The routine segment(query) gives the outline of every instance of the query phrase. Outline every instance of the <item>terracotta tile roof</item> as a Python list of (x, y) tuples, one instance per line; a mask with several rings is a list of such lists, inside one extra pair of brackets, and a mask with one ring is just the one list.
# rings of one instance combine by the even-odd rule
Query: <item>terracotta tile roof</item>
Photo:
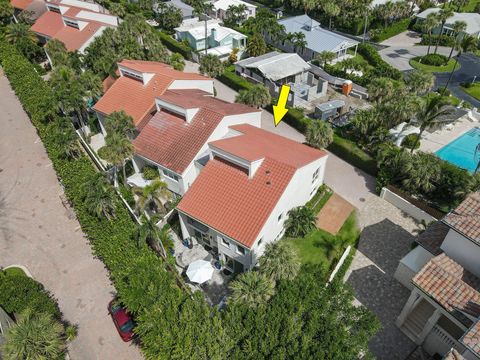
[(31, 4), (33, 0), (10, 0), (10, 3), (14, 8), (24, 10)]
[(466, 236), (479, 245), (480, 245), (480, 192), (476, 192), (471, 194), (454, 210), (444, 217), (443, 222), (460, 233)]
[(245, 172), (216, 159), (209, 161), (181, 201), (178, 206), (179, 210), (250, 248), (254, 242), (294, 174), (296, 169), (267, 157), (255, 174), (250, 180)]
[(451, 349), (445, 356), (443, 359), (444, 360), (463, 360), (465, 359), (457, 350), (453, 349)]
[(40, 16), (32, 26), (31, 29), (34, 32), (38, 34), (43, 35), (49, 38), (52, 38), (65, 26), (63, 22), (60, 14), (51, 11), (47, 11)]
[[(249, 125), (240, 125), (231, 127), (245, 134), (213, 142), (237, 156), (244, 153), (244, 149), (253, 147), (252, 153), (264, 159), (251, 179), (246, 172), (226, 162), (216, 158), (208, 162), (178, 206), (179, 210), (250, 248), (254, 243), (264, 225), (301, 163), (307, 163), (325, 156), (324, 152), (310, 148), (266, 131)], [(283, 151), (279, 154), (275, 152), (284, 146), (288, 146), (291, 154), (287, 154)]]
[(480, 307), (476, 309), (475, 304), (480, 304), (480, 279), (465, 269), (444, 253), (431, 259), (412, 280), (414, 284), (430, 296), (448, 311), (455, 315), (455, 310), (462, 310), (474, 316), (480, 316)]
[(464, 344), (475, 353), (480, 356), (480, 320), (478, 320), (468, 331), (463, 337), (461, 340), (463, 344)]
[(121, 76), (110, 86), (108, 90), (94, 106), (95, 110), (107, 115), (113, 112), (122, 110), (132, 117), (135, 126), (138, 126), (155, 104), (155, 98), (163, 94), (168, 88), (174, 80), (210, 80), (209, 78), (193, 73), (186, 73), (175, 70), (167, 65), (156, 62), (125, 60), (118, 64), (139, 72), (155, 72), (155, 75), (145, 86), (142, 81), (125, 76)]
[(182, 174), (206, 142), (224, 116), (206, 109), (201, 109), (192, 120), (190, 123), (186, 123), (185, 119), (179, 116), (163, 111), (157, 112), (143, 128), (133, 143), (135, 149), (135, 153), (169, 169), (179, 174)]
[(435, 256), (440, 254), (443, 252), (440, 247), (444, 240), (447, 234), (450, 229), (447, 225), (440, 221), (438, 221), (433, 224), (428, 226), (426, 230), (417, 237), (416, 242), (427, 250)]
[(268, 156), (276, 160), (289, 165), (295, 168), (300, 168), (320, 157), (328, 155), (325, 151), (312, 148), (278, 135), (255, 127), (247, 124), (242, 124), (230, 127), (230, 128), (245, 135), (243, 135), (211, 142), (210, 145), (226, 152), (234, 154), (239, 157), (248, 161), (254, 161), (262, 158)]

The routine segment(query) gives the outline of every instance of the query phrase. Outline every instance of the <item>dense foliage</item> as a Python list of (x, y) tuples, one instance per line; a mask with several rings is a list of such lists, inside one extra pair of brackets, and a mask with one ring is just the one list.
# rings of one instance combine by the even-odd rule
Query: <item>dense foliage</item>
[(82, 184), (95, 180), (97, 175), (90, 161), (84, 155), (77, 158), (65, 158), (59, 148), (51, 123), (53, 119), (69, 123), (69, 119), (57, 115), (54, 110), (55, 99), (51, 89), (36, 73), (31, 64), (12, 47), (3, 43), (0, 47), (0, 56), (5, 73), (36, 128), (77, 215), (83, 231), (91, 242), (94, 252), (105, 264), (115, 285), (120, 300), (136, 318), (137, 325), (135, 331), (141, 338), (143, 355), (150, 359), (164, 358), (173, 359), (209, 359), (267, 357), (324, 358), (339, 359), (357, 357), (360, 353), (368, 354), (368, 341), (378, 328), (378, 324), (371, 313), (364, 308), (352, 306), (353, 295), (342, 283), (332, 284), (325, 289), (325, 274), (315, 268), (304, 268), (294, 281), (281, 281), (268, 305), (253, 309), (240, 305), (230, 304), (225, 311), (221, 312), (209, 306), (199, 292), (192, 296), (181, 288), (173, 273), (166, 270), (166, 264), (147, 247), (137, 247), (134, 223), (118, 198), (114, 200), (115, 212), (111, 219), (96, 216), (90, 212), (83, 200), (90, 189)]
[(443, 66), (447, 64), (448, 60), (449, 59), (445, 56), (440, 54), (429, 54), (424, 56), (413, 59), (423, 64), (435, 66)]

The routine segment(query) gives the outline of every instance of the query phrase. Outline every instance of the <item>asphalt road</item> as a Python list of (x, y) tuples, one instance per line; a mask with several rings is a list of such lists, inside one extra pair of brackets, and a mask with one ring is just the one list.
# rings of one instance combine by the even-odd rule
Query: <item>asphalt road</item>
[[(461, 68), (455, 71), (449, 84), (448, 87), (452, 94), (461, 99), (471, 103), (475, 107), (480, 108), (480, 101), (467, 94), (461, 89), (460, 84), (464, 82), (472, 82), (475, 76), (477, 76), (476, 82), (480, 82), (480, 58), (472, 54), (462, 54), (459, 61)], [(448, 80), (450, 73), (436, 73), (436, 87), (444, 87)]]

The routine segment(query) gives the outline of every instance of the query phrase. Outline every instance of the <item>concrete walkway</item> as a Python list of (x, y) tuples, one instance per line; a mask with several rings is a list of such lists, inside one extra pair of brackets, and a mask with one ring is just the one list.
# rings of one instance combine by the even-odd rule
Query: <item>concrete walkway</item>
[(71, 360), (142, 359), (139, 349), (130, 343), (124, 343), (119, 336), (107, 311), (107, 305), (116, 292), (109, 280), (108, 274), (102, 262), (93, 256), (88, 240), (84, 236), (76, 219), (72, 217), (72, 212), (63, 206), (60, 197), (63, 193), (43, 145), (4, 76), (0, 74), (0, 108), (2, 112), (0, 119), (0, 230), (0, 266), (4, 267), (13, 264), (25, 265), (30, 271), (35, 279), (39, 281), (56, 297), (65, 319), (79, 327), (78, 337), (69, 345)]

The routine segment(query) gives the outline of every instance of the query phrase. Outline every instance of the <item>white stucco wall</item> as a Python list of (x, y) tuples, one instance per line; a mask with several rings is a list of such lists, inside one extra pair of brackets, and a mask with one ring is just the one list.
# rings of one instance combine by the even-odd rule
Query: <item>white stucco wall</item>
[(441, 246), (441, 248), (447, 255), (477, 276), (480, 277), (480, 246), (452, 229), (451, 228)]
[(422, 246), (418, 245), (400, 260), (394, 276), (401, 284), (410, 290), (414, 289), (413, 288), (413, 284), (411, 282), (412, 278), (416, 275), (431, 258), (434, 256), (424, 248)]
[(85, 49), (94, 41), (96, 37), (101, 36), (103, 32), (107, 27), (108, 26), (102, 26), (82, 45), (78, 51), (80, 52), (78, 53), (84, 54)]
[(169, 87), (169, 89), (199, 89), (207, 92), (211, 94), (215, 93), (214, 92), (213, 87), (214, 87), (213, 80), (176, 80), (172, 82), (172, 83)]

